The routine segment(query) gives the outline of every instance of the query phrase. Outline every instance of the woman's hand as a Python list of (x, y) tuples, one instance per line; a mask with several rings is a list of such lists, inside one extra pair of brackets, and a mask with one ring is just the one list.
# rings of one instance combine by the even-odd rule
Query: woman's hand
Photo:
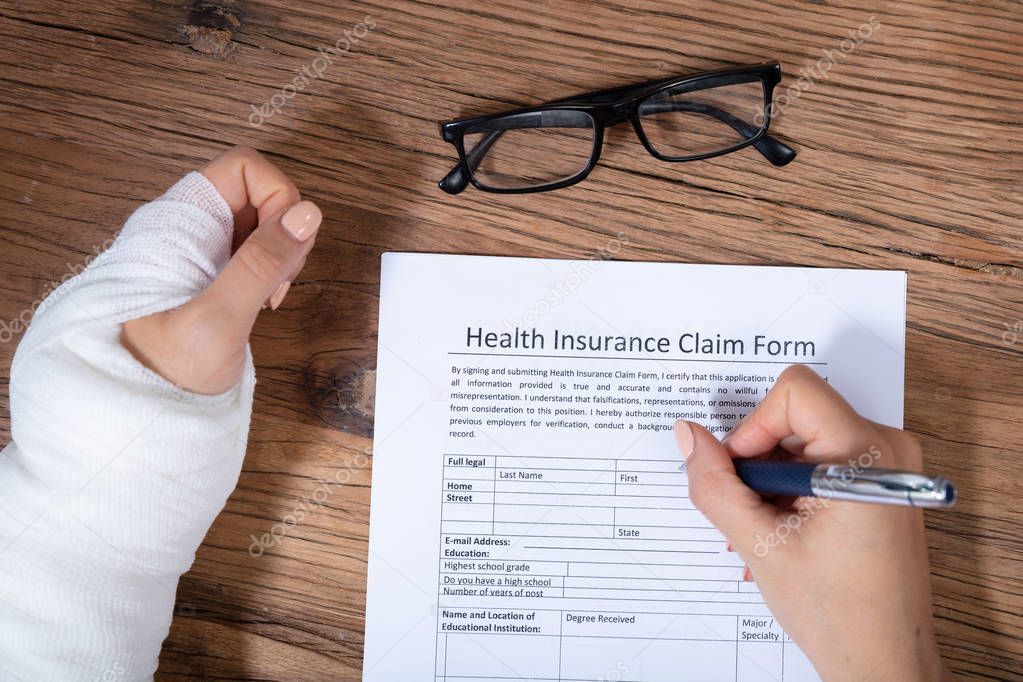
[(824, 498), (765, 499), (742, 483), (735, 471), (731, 458), (761, 456), (779, 447), (800, 460), (905, 469), (920, 471), (923, 457), (916, 439), (905, 432), (865, 420), (811, 369), (794, 365), (783, 372), (762, 403), (720, 443), (703, 427), (681, 421), (676, 423), (676, 440), (687, 460), (691, 499), (696, 507), (722, 532), (747, 565), (773, 614), (826, 680), (939, 680), (944, 673), (933, 633), (927, 549), (921, 510), (915, 509), (837, 501)]
[(238, 146), (212, 161), (201, 172), (222, 195), (234, 215), (234, 245), (232, 258), (210, 287), (182, 306), (124, 323), (121, 340), (138, 360), (173, 383), (195, 393), (219, 394), (235, 385), (241, 377), (245, 363), (245, 350), (251, 328), (259, 311), (267, 306), (276, 309), (304, 264), (323, 217), (314, 203), (301, 200), (298, 189), (283, 173), (253, 149)]

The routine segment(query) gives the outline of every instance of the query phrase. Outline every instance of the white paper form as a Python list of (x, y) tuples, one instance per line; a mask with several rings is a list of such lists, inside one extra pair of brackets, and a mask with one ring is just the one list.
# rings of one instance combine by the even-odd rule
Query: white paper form
[(900, 428), (902, 423), (905, 310), (905, 272), (528, 259), (389, 253), (383, 256), (364, 676), (370, 682), (422, 680), (472, 682), (491, 680), (741, 681), (818, 679), (810, 664), (774, 621), (753, 584), (742, 582), (742, 563), (689, 501), (687, 481), (670, 429), (676, 418), (689, 418), (721, 434), (762, 399), (779, 372), (793, 362), (807, 363), (834, 385), (865, 416)]

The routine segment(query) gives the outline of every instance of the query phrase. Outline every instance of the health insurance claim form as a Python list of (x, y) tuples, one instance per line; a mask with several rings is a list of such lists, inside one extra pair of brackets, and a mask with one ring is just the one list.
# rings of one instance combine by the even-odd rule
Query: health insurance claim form
[(530, 680), (733, 681), (818, 679), (809, 662), (779, 628), (754, 585), (742, 580), (743, 564), (689, 500), (686, 475), (670, 429), (676, 418), (694, 420), (721, 434), (762, 399), (781, 369), (794, 362), (807, 363), (832, 383), (863, 415), (901, 428), (903, 396), (905, 273), (899, 272), (524, 259), (388, 253), (383, 257), (364, 674), (368, 682)]

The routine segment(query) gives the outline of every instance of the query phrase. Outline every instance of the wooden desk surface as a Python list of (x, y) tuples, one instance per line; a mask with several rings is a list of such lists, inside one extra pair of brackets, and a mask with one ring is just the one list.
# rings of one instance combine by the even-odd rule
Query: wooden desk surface
[[(386, 250), (589, 258), (620, 230), (628, 236), (620, 259), (901, 269), (909, 271), (906, 425), (922, 437), (930, 469), (949, 473), (960, 485), (962, 501), (956, 512), (927, 514), (938, 637), (949, 666), (963, 677), (1023, 680), (1023, 505), (1015, 487), (1023, 483), (1023, 269), (1020, 211), (1023, 174), (1023, 13), (1018, 2), (757, 3), (750, 0), (663, 2), (275, 2), (220, 0), (104, 3), (79, 0), (0, 2), (0, 273), (0, 320), (12, 321), (115, 233), (130, 210), (233, 143), (247, 143), (267, 152), (328, 215), (316, 250), (281, 310), (261, 316), (252, 341), (260, 379), (247, 459), (237, 488), (180, 585), (176, 617), (162, 656), (161, 678), (359, 679), (361, 664), (370, 471), (361, 454), (371, 447), (379, 255)], [(452, 149), (437, 136), (437, 121), (665, 75), (773, 59), (782, 62), (789, 98), (772, 130), (800, 151), (793, 165), (775, 169), (751, 149), (710, 161), (675, 165), (657, 163), (624, 127), (612, 130), (599, 167), (582, 185), (546, 195), (498, 196), (471, 190), (451, 198), (434, 186), (452, 164)], [(251, 542), (311, 500), (319, 485), (348, 466), (352, 477), (260, 557), (249, 554)], [(298, 92), (271, 98), (367, 16), (376, 25)], [(0, 380), (6, 384), (15, 343), (3, 336)], [(285, 105), (261, 124), (253, 109), (274, 101)], [(9, 436), (5, 390), (3, 435)]]

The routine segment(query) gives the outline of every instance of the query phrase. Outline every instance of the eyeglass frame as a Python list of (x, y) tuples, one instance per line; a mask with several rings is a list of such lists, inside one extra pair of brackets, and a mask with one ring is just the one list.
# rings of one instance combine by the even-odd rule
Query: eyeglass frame
[[(775, 166), (783, 166), (795, 159), (796, 151), (768, 134), (772, 111), (773, 91), (781, 79), (781, 65), (777, 61), (748, 65), (653, 80), (638, 84), (594, 91), (540, 104), (487, 115), (460, 118), (439, 124), (441, 137), (456, 148), (459, 158), (458, 163), (437, 185), (448, 194), (459, 194), (471, 184), (483, 192), (515, 194), (555, 190), (576, 184), (585, 179), (597, 164), (601, 155), (605, 128), (629, 121), (645, 149), (658, 160), (669, 162), (697, 161), (728, 154), (752, 145)], [(477, 181), (465, 150), (464, 135), (473, 127), (487, 122), (517, 115), (559, 110), (580, 112), (588, 115), (593, 124), (593, 145), (587, 165), (571, 177), (544, 184), (518, 188), (489, 187)], [(643, 130), (639, 112), (640, 105), (658, 92), (724, 77), (757, 75), (763, 86), (764, 121), (755, 135), (724, 149), (684, 156), (670, 156), (657, 151)], [(482, 160), (489, 148), (488, 143), (476, 163)]]

